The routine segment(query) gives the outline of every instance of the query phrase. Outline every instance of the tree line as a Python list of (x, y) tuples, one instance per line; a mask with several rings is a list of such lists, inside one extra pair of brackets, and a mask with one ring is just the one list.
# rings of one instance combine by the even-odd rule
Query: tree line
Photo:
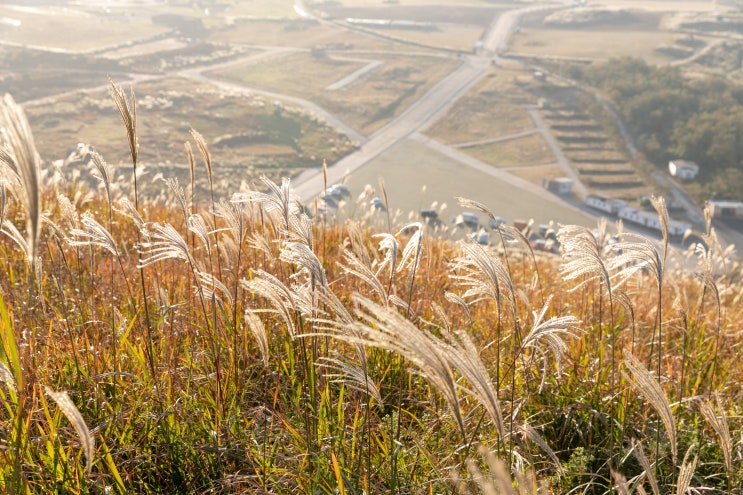
[(665, 167), (669, 160), (680, 158), (694, 161), (700, 165), (699, 188), (695, 193), (700, 199), (713, 198), (743, 200), (743, 87), (722, 79), (710, 77), (689, 78), (678, 67), (649, 65), (645, 61), (634, 58), (612, 59), (604, 64), (585, 66), (570, 66), (569, 77), (597, 88), (615, 104), (639, 147), (656, 166)]

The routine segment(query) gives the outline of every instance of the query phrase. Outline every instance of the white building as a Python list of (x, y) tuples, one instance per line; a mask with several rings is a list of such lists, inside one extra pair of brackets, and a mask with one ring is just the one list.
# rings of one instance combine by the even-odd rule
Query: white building
[(710, 200), (708, 203), (711, 208), (713, 218), (743, 218), (743, 203), (735, 201), (715, 200)]
[(574, 182), (572, 179), (565, 177), (561, 177), (559, 178), (544, 178), (542, 182), (544, 188), (559, 195), (563, 195), (570, 194), (572, 191)]
[(699, 167), (695, 162), (678, 159), (676, 160), (669, 161), (669, 171), (671, 175), (685, 181), (694, 180), (699, 172)]
[(586, 197), (585, 204), (588, 206), (613, 215), (617, 215), (619, 211), (627, 206), (626, 202), (617, 198), (614, 198), (602, 195), (590, 194)]

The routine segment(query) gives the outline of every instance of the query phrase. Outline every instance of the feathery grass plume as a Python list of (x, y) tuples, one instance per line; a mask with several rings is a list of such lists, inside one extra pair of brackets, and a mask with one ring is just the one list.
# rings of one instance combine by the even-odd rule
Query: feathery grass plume
[(41, 205), (40, 164), (41, 160), (37, 151), (28, 121), (21, 107), (17, 105), (10, 95), (6, 94), (0, 102), (0, 161), (16, 172), (22, 186), (21, 191), (21, 197), (26, 215), (26, 254), (28, 262), (32, 271), (36, 269), (35, 261), (38, 254), (38, 248), (41, 224)]
[(504, 422), (497, 392), (486, 367), (480, 357), (480, 351), (465, 331), (456, 332), (457, 338), (449, 337), (447, 342), (436, 342), (440, 348), (444, 357), (450, 366), (458, 372), (468, 382), (469, 388), (459, 384), (458, 388), (479, 402), (484, 408), (494, 423), (501, 439), (506, 439)]
[(608, 271), (616, 271), (613, 278), (617, 280), (613, 287), (619, 287), (634, 275), (648, 269), (653, 274), (657, 287), (662, 287), (664, 272), (664, 259), (650, 240), (640, 234), (625, 233), (620, 237), (620, 241), (613, 245), (612, 249), (616, 254), (607, 264)]
[(610, 469), (611, 476), (614, 481), (615, 485), (613, 488), (616, 490), (619, 495), (631, 495), (627, 480), (621, 473), (614, 470), (615, 469)]
[(59, 209), (61, 219), (65, 222), (67, 227), (71, 230), (80, 228), (80, 223), (78, 211), (70, 199), (66, 196), (62, 194), (58, 194), (56, 199)]
[(93, 454), (95, 446), (95, 440), (90, 431), (81, 414), (66, 392), (58, 392), (54, 391), (48, 387), (45, 387), (46, 394), (54, 400), (62, 412), (67, 418), (73, 426), (81, 442), (86, 458), (86, 472), (89, 476), (92, 468)]
[(685, 495), (689, 489), (690, 483), (694, 474), (698, 460), (698, 456), (695, 454), (693, 460), (688, 460), (695, 447), (694, 445), (691, 445), (685, 454), (679, 473), (677, 480), (677, 488), (676, 495)]
[[(647, 369), (632, 353), (626, 352), (624, 363), (631, 375), (629, 376), (623, 372), (624, 376), (636, 391), (646, 398), (656, 411), (664, 425), (669, 438), (674, 466), (676, 464), (677, 456), (677, 439), (675, 421), (667, 398), (656, 379), (655, 381)], [(657, 465), (658, 459), (655, 460)]]
[(627, 292), (621, 289), (613, 290), (613, 297), (625, 311), (625, 313), (629, 316), (632, 330), (631, 339), (631, 351), (634, 352), (635, 336), (636, 324), (634, 306), (631, 298)]
[(115, 169), (112, 165), (108, 164), (98, 152), (93, 151), (91, 154), (91, 161), (93, 165), (92, 175), (103, 184), (106, 192), (107, 201), (110, 207), (112, 204), (111, 184), (115, 181)]
[(668, 228), (670, 221), (664, 197), (657, 197), (653, 195), (650, 199), (652, 205), (658, 214), (663, 238), (663, 249), (664, 247), (663, 259), (666, 259), (669, 240), (669, 235)]
[(371, 268), (372, 264), (372, 259), (361, 230), (360, 223), (355, 221), (348, 220), (346, 223), (346, 229), (348, 236), (348, 240), (350, 244), (350, 251), (366, 266)]
[(248, 223), (246, 220), (246, 209), (244, 204), (225, 201), (224, 199), (215, 205), (215, 215), (225, 221), (227, 231), (234, 241), (235, 252), (230, 253), (235, 259), (237, 256), (237, 252), (244, 242), (248, 234)]
[(243, 279), (241, 283), (244, 289), (251, 293), (266, 299), (273, 306), (274, 310), (250, 310), (256, 313), (265, 312), (273, 313), (279, 315), (284, 323), (288, 333), (292, 338), (296, 336), (297, 332), (293, 316), (297, 310), (294, 300), (294, 296), (291, 290), (277, 278), (268, 272), (259, 269), (253, 271), (253, 277), (250, 279)]
[(467, 317), (469, 322), (472, 322), (472, 315), (470, 310), (469, 305), (463, 298), (452, 292), (447, 291), (444, 296), (447, 301), (451, 302), (460, 306), (464, 311)]
[(345, 249), (343, 253), (344, 263), (338, 263), (338, 265), (346, 274), (351, 275), (366, 283), (372, 290), (378, 294), (383, 301), (387, 301), (387, 294), (383, 285), (374, 272), (371, 267), (362, 262), (350, 249)]
[(314, 249), (313, 228), (313, 223), (311, 218), (303, 212), (295, 212), (295, 214), (290, 215), (288, 218), (288, 229), (284, 234), (286, 241), (301, 242), (308, 246), (310, 250)]
[(7, 212), (8, 203), (7, 200), (7, 193), (8, 181), (4, 179), (0, 179), (0, 226), (4, 222)]
[(547, 353), (552, 352), (559, 377), (562, 372), (562, 360), (567, 351), (567, 346), (563, 339), (567, 336), (575, 337), (573, 331), (580, 333), (584, 331), (579, 327), (579, 321), (574, 315), (554, 317), (544, 321), (544, 317), (552, 300), (551, 295), (539, 313), (532, 311), (534, 322), (531, 329), (522, 340), (520, 354), (527, 349), (531, 349), (542, 356), (544, 373), (543, 380), (546, 378), (547, 362), (548, 364)]
[(384, 202), (385, 211), (386, 215), (387, 223), (387, 231), (391, 231), (392, 227), (390, 212), (390, 204), (389, 206), (387, 191), (385, 186), (385, 182), (382, 176), (378, 176), (378, 181)]
[(200, 214), (196, 213), (197, 214), (190, 215), (187, 220), (187, 227), (190, 232), (194, 233), (197, 238), (199, 239), (206, 251), (208, 257), (211, 258), (212, 254), (212, 249), (209, 237), (211, 233), (208, 228), (204, 219)]
[(204, 297), (209, 300), (215, 299), (221, 301), (225, 299), (229, 306), (232, 306), (234, 299), (232, 294), (225, 284), (218, 279), (212, 274), (197, 269), (196, 272), (198, 279), (198, 287), (196, 290), (196, 295), (199, 295), (203, 290)]
[(331, 382), (344, 384), (349, 388), (362, 393), (373, 399), (380, 410), (384, 408), (384, 404), (382, 398), (376, 385), (369, 377), (367, 372), (365, 372), (364, 367), (340, 359), (328, 357), (322, 357), (319, 366), (329, 370), (333, 373), (327, 373), (326, 376), (331, 379)]
[(28, 239), (20, 233), (13, 223), (6, 219), (0, 227), (0, 232), (6, 235), (14, 241), (24, 254), (27, 260), (31, 261), (31, 248), (28, 244)]
[(522, 231), (512, 226), (506, 225), (496, 222), (496, 218), (492, 211), (483, 204), (473, 200), (460, 197), (457, 197), (458, 202), (461, 207), (465, 208), (478, 210), (486, 214), (491, 221), (495, 224), (495, 228), (501, 239), (504, 255), (505, 267), (510, 277), (510, 270), (508, 254), (506, 247), (506, 242), (519, 242), (530, 254), (535, 270), (536, 281), (541, 295), (543, 293), (542, 288), (540, 272), (538, 268), (536, 258), (533, 250), (531, 244)]
[(198, 147), (204, 161), (207, 172), (210, 188), (213, 188), (213, 180), (212, 165), (211, 156), (206, 141), (202, 135), (197, 131), (195, 129), (191, 129), (190, 132), (192, 136)]
[(310, 279), (309, 281), (313, 290), (318, 286), (323, 289), (327, 289), (328, 285), (324, 269), (320, 261), (315, 254), (306, 244), (299, 242), (287, 242), (281, 249), (279, 258), (285, 262), (293, 264), (299, 267), (300, 271), (291, 276), (296, 279), (302, 274), (309, 275)]
[(722, 308), (719, 289), (715, 280), (711, 272), (711, 262), (706, 262), (706, 267), (704, 272), (697, 275), (704, 285), (704, 289), (700, 298), (700, 312), (702, 306), (704, 294), (707, 291), (711, 292), (716, 305), (717, 313), (716, 330), (715, 345), (712, 363), (712, 368), (709, 381), (709, 391), (713, 390), (717, 367), (718, 357), (722, 332)]
[(300, 210), (297, 196), (296, 196), (290, 186), (290, 179), (283, 178), (281, 186), (276, 184), (265, 176), (260, 179), (269, 192), (251, 191), (240, 193), (235, 193), (232, 198), (232, 202), (246, 202), (261, 205), (268, 214), (272, 216), (278, 216), (281, 220), (281, 226), (286, 232), (289, 228), (289, 215)]
[(560, 476), (565, 476), (565, 471), (559, 459), (553, 450), (535, 428), (528, 424), (523, 424), (520, 429), (525, 438), (526, 438), (538, 445), (549, 457), (552, 461), (556, 469)]
[(387, 307), (379, 305), (359, 295), (354, 295), (352, 300), (358, 306), (357, 313), (362, 321), (351, 322), (349, 330), (333, 335), (337, 339), (352, 343), (358, 343), (392, 352), (403, 357), (417, 367), (421, 376), (442, 396), (457, 424), (464, 440), (467, 439), (457, 393), (458, 386), (441, 343), (433, 336), (421, 330), (399, 313)]
[(384, 253), (384, 258), (379, 264), (375, 275), (379, 277), (379, 273), (387, 267), (389, 267), (389, 283), (391, 287), (400, 247), (398, 242), (392, 234), (388, 233), (374, 234), (373, 237), (381, 239), (378, 244), (378, 250)]
[(563, 261), (561, 272), (563, 279), (567, 281), (578, 279), (579, 283), (569, 290), (574, 291), (592, 281), (597, 280), (606, 288), (610, 299), (612, 294), (610, 276), (602, 256), (600, 241), (595, 238), (592, 231), (585, 227), (574, 225), (567, 225), (560, 228), (557, 233), (557, 237), (562, 247), (562, 257)]
[(113, 100), (119, 111), (126, 130), (128, 142), (135, 172), (135, 185), (136, 183), (136, 172), (138, 160), (138, 144), (136, 130), (136, 102), (133, 90), (131, 90), (130, 96), (130, 100), (128, 100), (121, 86), (117, 86), (109, 77), (109, 91)]
[(15, 378), (13, 374), (10, 370), (4, 363), (0, 362), (0, 382), (5, 383), (7, 387), (15, 392), (17, 391), (17, 387)]
[(97, 246), (109, 252), (115, 256), (119, 257), (119, 251), (115, 241), (106, 228), (96, 221), (90, 212), (85, 212), (81, 219), (82, 229), (74, 229), (69, 233), (72, 237), (67, 241), (70, 246)]
[(431, 302), (431, 306), (433, 310), (437, 315), (442, 322), (443, 329), (447, 332), (451, 332), (451, 323), (448, 316), (443, 308), (438, 304)]
[(699, 408), (700, 412), (706, 421), (718, 437), (718, 443), (723, 454), (726, 471), (729, 479), (733, 476), (732, 453), (733, 443), (729, 431), (728, 422), (718, 396), (716, 400), (719, 411), (720, 410), (721, 416), (718, 417), (714, 409), (709, 400), (705, 399), (701, 399), (699, 403)]
[(188, 225), (188, 220), (190, 213), (187, 203), (184, 190), (180, 185), (177, 178), (169, 178), (163, 179), (175, 199), (178, 206), (183, 217), (184, 225)]
[(149, 228), (146, 235), (150, 240), (140, 243), (138, 247), (140, 251), (140, 257), (138, 268), (143, 268), (167, 259), (179, 259), (187, 262), (195, 269), (199, 268), (197, 261), (190, 252), (188, 245), (178, 231), (169, 224), (161, 224), (155, 223), (150, 225), (151, 231)]
[(268, 339), (265, 327), (262, 320), (253, 312), (247, 309), (244, 314), (243, 323), (246, 325), (253, 335), (258, 345), (264, 367), (268, 368), (270, 355)]
[(499, 314), (504, 300), (510, 302), (515, 315), (516, 305), (516, 293), (512, 280), (504, 266), (493, 252), (476, 243), (463, 242), (459, 241), (459, 245), (463, 251), (463, 255), (454, 259), (451, 264), (451, 268), (454, 273), (449, 276), (466, 289), (461, 298), (472, 303), (487, 299), (491, 299), (496, 303)]
[(128, 198), (123, 197), (117, 201), (118, 205), (116, 211), (131, 219), (134, 223), (138, 231), (147, 238), (150, 233), (147, 224), (134, 205), (132, 205)]
[(409, 239), (404, 248), (396, 271), (399, 272), (408, 267), (414, 275), (420, 265), (421, 255), (423, 248), (423, 237), (422, 224), (419, 222), (413, 222), (403, 227), (396, 235), (397, 236), (411, 229), (416, 229)]
[(247, 239), (248, 246), (267, 255), (271, 259), (275, 258), (272, 248), (271, 240), (264, 235), (258, 232), (254, 231)]
[[(635, 457), (643, 468), (646, 476), (651, 486), (654, 495), (660, 495), (660, 492), (657, 480), (650, 462), (645, 453), (641, 443), (634, 438), (632, 441), (632, 450)], [(642, 485), (638, 485), (639, 488)]]

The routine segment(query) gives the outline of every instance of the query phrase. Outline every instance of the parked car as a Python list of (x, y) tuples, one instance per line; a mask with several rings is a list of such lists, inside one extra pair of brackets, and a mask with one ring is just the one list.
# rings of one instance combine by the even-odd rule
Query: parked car
[(498, 226), (506, 224), (506, 222), (504, 218), (497, 216), (489, 219), (488, 224), (491, 229), (495, 229)]
[(386, 211), (386, 206), (383, 201), (380, 197), (375, 197), (371, 199), (369, 204), (375, 209), (383, 211)]

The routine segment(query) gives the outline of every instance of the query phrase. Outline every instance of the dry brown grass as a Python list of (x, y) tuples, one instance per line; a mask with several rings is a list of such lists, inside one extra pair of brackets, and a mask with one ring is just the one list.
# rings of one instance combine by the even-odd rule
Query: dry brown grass
[(462, 151), (485, 162), (497, 167), (507, 167), (537, 165), (552, 163), (556, 160), (547, 142), (541, 134), (533, 134), (527, 136), (494, 143), (462, 148)]

